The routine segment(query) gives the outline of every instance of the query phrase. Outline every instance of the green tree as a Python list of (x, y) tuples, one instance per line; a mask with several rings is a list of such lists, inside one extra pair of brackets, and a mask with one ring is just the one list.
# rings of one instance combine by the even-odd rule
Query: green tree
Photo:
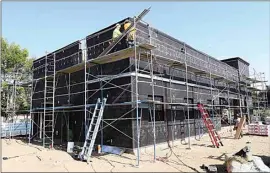
[(1, 37), (1, 85), (2, 83), (1, 90), (1, 115), (6, 115), (7, 106), (9, 101), (11, 101), (14, 81), (17, 84), (16, 89), (16, 95), (15, 106), (16, 104), (15, 111), (29, 109), (30, 100), (29, 96), (29, 92), (30, 92), (29, 88), (22, 87), (21, 84), (31, 81), (31, 70), (33, 59), (28, 57), (29, 54), (27, 49), (23, 49), (18, 45), (14, 43), (9, 44), (7, 40)]

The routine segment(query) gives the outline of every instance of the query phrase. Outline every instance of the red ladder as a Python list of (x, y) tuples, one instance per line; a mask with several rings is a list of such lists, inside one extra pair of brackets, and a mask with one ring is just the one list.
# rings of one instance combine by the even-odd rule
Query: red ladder
[(219, 148), (220, 144), (222, 147), (223, 145), (221, 141), (221, 138), (217, 132), (212, 121), (209, 116), (208, 112), (205, 109), (203, 105), (204, 104), (198, 103), (197, 106), (202, 116), (204, 123), (208, 130), (208, 131), (212, 144), (218, 148)]

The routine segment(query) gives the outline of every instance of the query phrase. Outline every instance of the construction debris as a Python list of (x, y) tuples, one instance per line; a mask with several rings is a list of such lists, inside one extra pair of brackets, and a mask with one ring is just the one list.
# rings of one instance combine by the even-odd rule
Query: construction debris
[(211, 166), (213, 165), (205, 166), (204, 163), (201, 167), (201, 169), (205, 170), (207, 173), (217, 173), (218, 171), (216, 166)]
[(39, 157), (41, 156), (36, 156), (40, 162), (42, 159)]
[(235, 156), (233, 157), (228, 159), (226, 164), (227, 168), (227, 170), (229, 173), (232, 172), (270, 172), (270, 168), (265, 165), (261, 158), (256, 156), (252, 156), (252, 161), (250, 162), (246, 161), (246, 160), (239, 156)]
[(1, 159), (6, 160), (7, 160), (20, 157), (25, 156), (36, 154), (36, 152), (32, 152), (34, 153), (31, 153), (20, 155), (8, 157), (4, 157)]
[(225, 162), (227, 170), (229, 173), (236, 172), (270, 172), (270, 168), (265, 165), (261, 158), (256, 156), (252, 156), (250, 149), (250, 146), (246, 146), (238, 152), (233, 155), (229, 157), (226, 154), (226, 157)]

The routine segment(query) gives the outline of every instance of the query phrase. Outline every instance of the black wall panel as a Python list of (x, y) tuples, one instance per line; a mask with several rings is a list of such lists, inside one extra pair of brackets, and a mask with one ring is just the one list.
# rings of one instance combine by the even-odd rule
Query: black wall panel
[[(88, 50), (87, 52), (88, 56), (87, 59), (92, 59), (98, 57), (100, 53), (101, 53), (109, 46), (112, 41), (112, 37), (113, 31), (115, 28), (116, 23), (112, 25), (86, 37), (87, 49)], [(111, 52), (114, 51), (120, 50), (126, 48), (127, 46), (124, 39), (118, 43), (112, 50)], [(121, 26), (120, 31), (123, 32), (124, 30), (123, 26), (125, 19), (123, 20), (118, 22)]]
[(55, 56), (56, 56), (56, 71), (64, 69), (80, 63), (82, 62), (82, 53), (80, 49), (80, 43), (78, 42), (76, 42), (64, 48), (57, 52)]
[[(169, 121), (168, 119), (165, 121), (156, 122), (155, 130), (156, 136), (156, 143), (159, 143), (166, 142), (169, 140), (173, 140), (181, 139), (181, 125), (183, 122), (184, 126), (184, 137), (188, 138), (188, 121), (186, 120), (176, 120), (173, 124), (170, 119)], [(153, 127), (152, 123), (144, 120), (141, 124), (140, 135), (140, 146), (144, 146), (153, 145), (154, 141), (153, 134)], [(191, 136), (197, 136), (197, 137), (203, 133), (207, 133), (206, 127), (205, 126), (201, 119), (190, 119), (190, 132)], [(132, 120), (133, 132), (133, 137), (136, 141), (137, 139), (137, 131), (136, 120)], [(213, 118), (213, 123), (218, 126), (216, 126), (216, 129), (219, 130), (221, 129), (220, 123), (221, 119), (219, 118)], [(150, 111), (144, 110), (142, 115), (143, 117), (147, 117)], [(133, 147), (135, 148), (137, 147), (137, 143), (133, 141)], [(133, 111), (134, 116), (135, 118), (136, 112), (137, 111)], [(180, 117), (184, 115), (180, 114)], [(168, 114), (167, 117), (169, 117)]]
[[(103, 117), (106, 122), (106, 123), (103, 123), (103, 127), (108, 126), (104, 129), (103, 134), (103, 140), (105, 145), (111, 145), (128, 148), (132, 148), (132, 126), (131, 121), (132, 123), (131, 116), (132, 118), (131, 113), (127, 113), (131, 111), (131, 106), (126, 106), (120, 105), (122, 106), (108, 106), (105, 108), (104, 115)], [(100, 144), (101, 138), (101, 133), (99, 133), (97, 137), (96, 143)], [(122, 117), (120, 120), (113, 122), (115, 118), (119, 118)], [(114, 127), (108, 125), (107, 123), (111, 123)], [(122, 115), (126, 114), (125, 115), (125, 116)], [(120, 130), (121, 132), (118, 131)]]

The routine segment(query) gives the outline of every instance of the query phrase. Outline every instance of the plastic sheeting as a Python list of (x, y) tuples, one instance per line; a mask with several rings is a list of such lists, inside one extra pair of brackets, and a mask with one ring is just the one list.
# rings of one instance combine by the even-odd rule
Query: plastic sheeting
[(15, 123), (2, 123), (1, 128), (1, 137), (15, 136), (24, 135), (28, 135), (29, 133), (29, 129), (31, 125), (31, 123), (19, 122)]
[(227, 171), (230, 172), (262, 172), (270, 172), (270, 168), (266, 166), (260, 157), (254, 156), (253, 157), (253, 161), (251, 162), (241, 163), (235, 160), (230, 163), (227, 167)]

